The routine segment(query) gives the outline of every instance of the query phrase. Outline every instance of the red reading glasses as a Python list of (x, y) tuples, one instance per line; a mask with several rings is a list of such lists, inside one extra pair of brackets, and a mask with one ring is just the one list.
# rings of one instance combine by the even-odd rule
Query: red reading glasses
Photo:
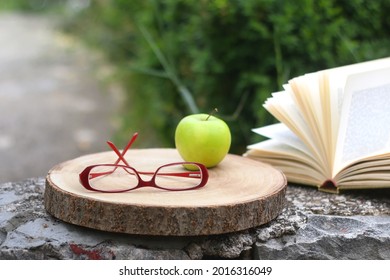
[[(124, 157), (126, 153), (139, 134), (135, 132), (133, 136), (129, 141), (125, 148), (121, 153), (111, 141), (106, 142), (119, 158), (112, 164), (99, 164), (87, 166), (79, 175), (82, 186), (88, 190), (106, 193), (117, 193), (129, 191), (144, 187), (153, 187), (164, 190), (173, 191), (180, 191), (197, 189), (203, 187), (207, 183), (209, 175), (206, 167), (202, 164), (194, 162), (178, 162), (166, 164), (159, 167), (153, 172), (138, 171), (130, 165)], [(185, 165), (191, 171), (183, 169)]]

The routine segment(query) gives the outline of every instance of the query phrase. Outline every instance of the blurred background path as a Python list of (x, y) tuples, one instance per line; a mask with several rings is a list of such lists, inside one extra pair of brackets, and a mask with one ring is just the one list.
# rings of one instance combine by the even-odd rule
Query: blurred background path
[(106, 67), (101, 64), (79, 45), (72, 44), (72, 40), (57, 31), (55, 19), (41, 16), (10, 13), (0, 13), (0, 183), (25, 179), (31, 177), (44, 176), (53, 165), (80, 155), (107, 150), (105, 141), (113, 137), (115, 116), (119, 101), (116, 95), (103, 86), (97, 73), (104, 73)]

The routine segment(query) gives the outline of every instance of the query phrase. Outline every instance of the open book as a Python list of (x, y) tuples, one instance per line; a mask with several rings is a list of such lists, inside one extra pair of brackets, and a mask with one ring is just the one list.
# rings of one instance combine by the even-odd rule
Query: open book
[(265, 109), (281, 122), (252, 130), (269, 139), (249, 146), (245, 156), (268, 163), (282, 170), (290, 182), (317, 186), (322, 191), (335, 192), (344, 189), (375, 188), (390, 188), (390, 57), (367, 62), (319, 71), (294, 78), (283, 86), (284, 90), (280, 92), (275, 92), (264, 104)]

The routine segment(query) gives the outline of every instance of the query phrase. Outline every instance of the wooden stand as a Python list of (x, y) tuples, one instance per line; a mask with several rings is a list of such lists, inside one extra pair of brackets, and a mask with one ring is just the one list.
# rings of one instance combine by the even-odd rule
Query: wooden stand
[[(209, 170), (209, 181), (205, 187), (195, 190), (176, 192), (160, 190), (148, 187), (124, 193), (107, 194), (89, 191), (83, 188), (79, 181), (79, 173), (88, 165), (103, 163), (114, 163), (116, 159), (114, 152), (105, 152), (83, 156), (63, 163), (52, 168), (47, 175), (44, 199), (46, 210), (58, 219), (74, 224), (106, 231), (134, 234), (172, 236), (189, 236), (219, 234), (243, 230), (269, 222), (279, 214), (284, 206), (287, 182), (285, 176), (281, 172), (266, 164), (236, 155), (229, 155), (216, 167)], [(175, 149), (139, 149), (126, 152), (126, 158), (133, 167), (141, 171), (154, 171), (158, 167), (166, 163), (183, 161)]]

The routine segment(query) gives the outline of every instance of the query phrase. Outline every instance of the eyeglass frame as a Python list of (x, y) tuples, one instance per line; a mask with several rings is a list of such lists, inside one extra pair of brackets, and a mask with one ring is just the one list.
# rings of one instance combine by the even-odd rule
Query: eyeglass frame
[[(81, 184), (85, 189), (103, 193), (121, 193), (145, 187), (153, 187), (159, 189), (170, 191), (185, 191), (198, 189), (206, 185), (209, 177), (208, 171), (204, 164), (196, 162), (176, 162), (162, 165), (153, 172), (144, 172), (138, 171), (129, 164), (124, 157), (124, 156), (137, 137), (139, 133), (134, 133), (133, 137), (132, 137), (121, 154), (118, 149), (111, 141), (107, 141), (107, 143), (118, 156), (118, 158), (114, 164), (98, 164), (87, 166), (83, 171), (79, 173), (79, 179)], [(122, 168), (130, 174), (127, 170), (133, 171), (138, 180), (138, 184), (134, 187), (121, 190), (102, 190), (94, 188), (90, 185), (90, 180), (97, 177), (111, 174), (118, 168)], [(197, 175), (201, 179), (200, 183), (192, 187), (185, 188), (181, 189), (161, 187), (156, 184), (156, 175), (169, 176), (190, 177), (195, 178)], [(198, 170), (194, 171), (189, 171), (158, 174), (159, 170), (173, 165), (194, 165), (198, 167)], [(92, 169), (99, 166), (113, 167), (113, 170), (109, 172), (90, 174)], [(154, 175), (150, 180), (143, 180), (140, 175)], [(118, 164), (122, 161), (125, 165)]]
[[(120, 193), (130, 191), (144, 187), (153, 187), (159, 189), (170, 191), (180, 191), (193, 190), (198, 189), (202, 187), (207, 183), (208, 179), (208, 173), (207, 168), (203, 165), (198, 163), (192, 162), (176, 162), (163, 165), (157, 168), (155, 172), (138, 172), (135, 168), (128, 166), (124, 165), (112, 164), (103, 164), (91, 165), (85, 168), (80, 174), (80, 179), (82, 186), (88, 190), (100, 192), (105, 193)], [(90, 181), (90, 173), (92, 169), (99, 166), (113, 167), (115, 169), (119, 168), (123, 168), (127, 172), (132, 175), (136, 176), (138, 180), (138, 184), (136, 186), (124, 189), (118, 190), (103, 190), (97, 189), (91, 186)], [(156, 176), (173, 176), (186, 177), (193, 178), (200, 177), (200, 183), (194, 186), (185, 188), (169, 188), (160, 186), (156, 184)], [(180, 165), (190, 164), (195, 165), (200, 169), (196, 171), (188, 171), (176, 173), (159, 173), (159, 170), (171, 166)], [(139, 175), (153, 175), (150, 180), (145, 180)], [(133, 172), (134, 173), (129, 173), (129, 171)], [(94, 176), (95, 178), (100, 176)]]

